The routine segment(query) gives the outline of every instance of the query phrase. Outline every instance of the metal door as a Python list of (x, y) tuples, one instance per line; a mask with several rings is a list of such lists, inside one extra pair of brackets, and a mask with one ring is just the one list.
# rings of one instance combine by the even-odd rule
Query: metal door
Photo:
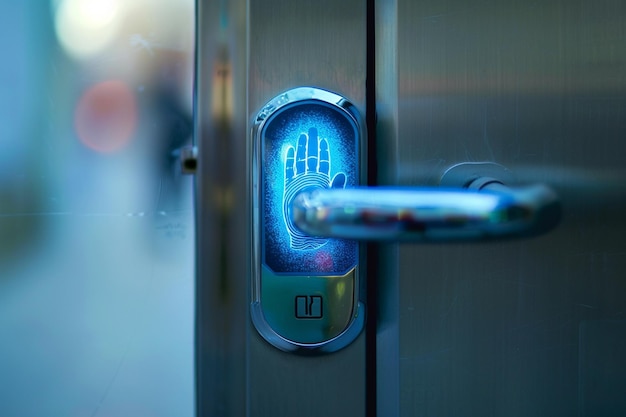
[[(626, 191), (625, 150), (626, 124), (626, 3), (611, 0), (518, 2), (511, 1), (276, 1), (198, 2), (197, 139), (199, 150), (197, 182), (198, 260), (197, 311), (197, 394), (199, 415), (346, 416), (529, 416), (605, 416), (626, 414), (626, 247), (624, 243)], [(512, 174), (512, 184), (547, 183), (560, 195), (564, 214), (559, 228), (544, 236), (531, 239), (449, 244), (378, 244), (369, 246), (367, 328), (351, 345), (335, 353), (309, 357), (283, 352), (267, 344), (250, 324), (251, 198), (249, 182), (252, 119), (266, 102), (281, 92), (301, 85), (329, 89), (349, 98), (368, 121), (371, 184), (438, 187), (446, 170), (459, 163), (493, 162), (505, 166)]]
[[(405, 245), (393, 249), (393, 274), (381, 275), (383, 320), (396, 330), (387, 347), (379, 352), (380, 358), (395, 358), (390, 375), (381, 375), (380, 388), (393, 387), (380, 397), (380, 415), (427, 416), (614, 416), (626, 414), (626, 258), (625, 254), (626, 152), (626, 3), (619, 1), (415, 1), (379, 2), (377, 12), (379, 144), (388, 151), (384, 181), (407, 185), (436, 184), (446, 168), (460, 162), (492, 161), (510, 168), (519, 183), (544, 182), (554, 187), (563, 204), (563, 220), (556, 230), (540, 238), (499, 243), (428, 246)], [(381, 86), (396, 85), (396, 95)]]

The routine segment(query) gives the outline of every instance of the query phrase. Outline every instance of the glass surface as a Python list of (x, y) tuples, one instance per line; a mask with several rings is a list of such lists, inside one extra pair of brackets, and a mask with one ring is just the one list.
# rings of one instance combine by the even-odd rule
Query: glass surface
[(180, 176), (175, 161), (176, 150), (191, 140), (191, 89), (193, 34), (193, 1), (54, 0), (0, 3), (0, 50), (3, 54), (0, 77), (0, 416), (134, 416), (192, 416), (194, 412), (193, 375), (194, 233), (190, 177)]
[(358, 182), (358, 129), (354, 121), (340, 109), (315, 100), (309, 100), (286, 106), (268, 119), (261, 133), (263, 164), (262, 182), (264, 215), (263, 220), (263, 263), (276, 273), (316, 275), (324, 275), (345, 273), (356, 265), (358, 254), (358, 243), (354, 241), (318, 238), (306, 235), (298, 230), (291, 221), (290, 207), (293, 200), (300, 191), (314, 189), (354, 187)]

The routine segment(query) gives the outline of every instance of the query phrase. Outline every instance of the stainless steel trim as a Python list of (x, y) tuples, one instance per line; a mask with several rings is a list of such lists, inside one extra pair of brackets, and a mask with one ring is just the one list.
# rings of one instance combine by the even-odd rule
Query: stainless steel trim
[(247, 63), (246, 50), (248, 31), (246, 24), (246, 0), (219, 2), (197, 0), (196, 5), (196, 65), (194, 85), (194, 144), (197, 148), (197, 168), (195, 176), (196, 236), (196, 325), (195, 348), (196, 386), (196, 412), (198, 416), (218, 416), (229, 417), (249, 415), (248, 411), (250, 402), (248, 358), (249, 354), (248, 265), (243, 259), (247, 259), (250, 228), (247, 180), (247, 144), (245, 140), (247, 131), (246, 79), (245, 74)]

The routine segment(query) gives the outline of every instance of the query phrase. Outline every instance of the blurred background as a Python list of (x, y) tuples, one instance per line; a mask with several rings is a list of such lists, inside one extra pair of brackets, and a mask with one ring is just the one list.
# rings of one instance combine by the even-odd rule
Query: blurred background
[(194, 304), (194, 233), (192, 203), (192, 178), (180, 175), (175, 151), (191, 141), (194, 0), (33, 0), (0, 2), (0, 256), (0, 417), (167, 416), (186, 417), (194, 414), (193, 326)]

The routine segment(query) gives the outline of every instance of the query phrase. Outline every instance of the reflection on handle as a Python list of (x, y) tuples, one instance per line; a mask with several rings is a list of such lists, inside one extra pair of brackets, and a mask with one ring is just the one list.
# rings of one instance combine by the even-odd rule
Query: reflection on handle
[(558, 224), (562, 212), (557, 195), (546, 185), (510, 188), (493, 179), (479, 178), (480, 185), (466, 188), (389, 188), (377, 187), (302, 191), (293, 201), (291, 213), (295, 225), (307, 234), (326, 237), (365, 240), (410, 241), (417, 242), (483, 240), (502, 238), (533, 236), (548, 232)]

